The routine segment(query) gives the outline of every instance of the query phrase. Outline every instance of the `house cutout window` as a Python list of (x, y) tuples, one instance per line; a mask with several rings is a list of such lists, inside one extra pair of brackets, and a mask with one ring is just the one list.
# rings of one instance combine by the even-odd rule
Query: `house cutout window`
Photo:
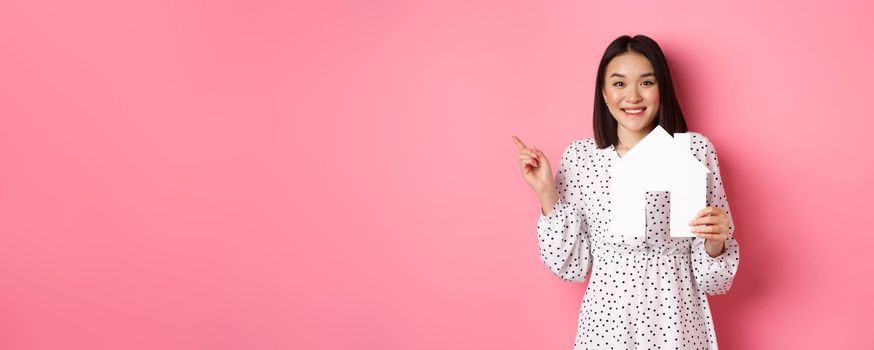
[(675, 237), (695, 237), (687, 223), (706, 205), (706, 186), (707, 174), (712, 172), (692, 155), (690, 145), (690, 135), (686, 133), (675, 133), (673, 137), (660, 126), (656, 126), (652, 131), (622, 157), (616, 160), (610, 170), (611, 186), (611, 209), (610, 231), (615, 234), (633, 236), (644, 236), (647, 222), (646, 203), (646, 191), (669, 191), (671, 195), (670, 208), (670, 236)]

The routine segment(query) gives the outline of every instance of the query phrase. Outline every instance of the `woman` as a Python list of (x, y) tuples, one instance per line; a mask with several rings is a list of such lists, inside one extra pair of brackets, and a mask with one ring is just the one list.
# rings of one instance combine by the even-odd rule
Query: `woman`
[(591, 275), (582, 304), (574, 349), (717, 349), (717, 343), (706, 294), (724, 294), (729, 290), (739, 263), (739, 246), (733, 235), (734, 227), (720, 175), (716, 151), (709, 139), (700, 133), (690, 132), (692, 154), (712, 171), (707, 176), (707, 204), (689, 224), (696, 237), (684, 238), (669, 236), (669, 196), (663, 192), (647, 192), (646, 236), (632, 237), (608, 231), (610, 204), (610, 180), (608, 169), (658, 124), (670, 134), (688, 132), (673, 87), (667, 62), (658, 44), (646, 36), (620, 36), (608, 46), (599, 65), (596, 83), (593, 125), (595, 137), (573, 141), (564, 151), (553, 180), (550, 163), (541, 150), (527, 147), (514, 135), (522, 175), (538, 195), (542, 207), (537, 227), (541, 259), (551, 272), (564, 280), (583, 282), (591, 270)]

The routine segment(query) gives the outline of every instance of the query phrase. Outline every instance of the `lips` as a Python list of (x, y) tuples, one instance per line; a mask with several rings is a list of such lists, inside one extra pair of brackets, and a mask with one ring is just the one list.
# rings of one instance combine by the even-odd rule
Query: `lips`
[(632, 116), (637, 116), (641, 115), (645, 111), (646, 107), (631, 107), (629, 108), (624, 108), (620, 109), (627, 115)]

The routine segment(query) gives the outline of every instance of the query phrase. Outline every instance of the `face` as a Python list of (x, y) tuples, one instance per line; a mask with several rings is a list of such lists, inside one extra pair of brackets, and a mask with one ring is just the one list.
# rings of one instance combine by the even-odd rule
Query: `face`
[(618, 124), (618, 132), (623, 134), (632, 133), (648, 133), (652, 127), (660, 104), (658, 86), (652, 65), (646, 57), (638, 53), (629, 52), (615, 57), (610, 61), (606, 68), (604, 84), (602, 93), (609, 110)]

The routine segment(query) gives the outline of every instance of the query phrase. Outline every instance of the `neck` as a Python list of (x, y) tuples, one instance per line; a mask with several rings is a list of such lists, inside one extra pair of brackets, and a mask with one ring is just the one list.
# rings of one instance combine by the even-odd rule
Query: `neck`
[(654, 122), (650, 128), (638, 131), (633, 131), (620, 127), (617, 130), (617, 135), (619, 139), (619, 146), (616, 148), (627, 149), (631, 149), (651, 131), (655, 128), (656, 124)]

